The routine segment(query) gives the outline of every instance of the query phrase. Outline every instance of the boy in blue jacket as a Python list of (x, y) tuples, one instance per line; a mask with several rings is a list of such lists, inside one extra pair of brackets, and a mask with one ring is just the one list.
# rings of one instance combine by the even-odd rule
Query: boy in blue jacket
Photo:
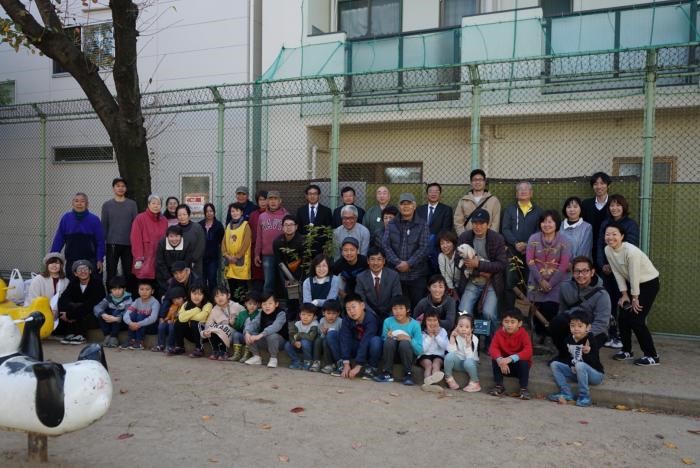
[(397, 350), (403, 367), (404, 372), (402, 381), (404, 385), (414, 385), (412, 370), (412, 364), (418, 355), (422, 354), (422, 335), (420, 324), (409, 315), (411, 301), (405, 296), (395, 296), (391, 301), (391, 308), (393, 316), (384, 321), (382, 333), (383, 345), (383, 373), (373, 379), (378, 382), (393, 382), (392, 369), (394, 364), (395, 354)]

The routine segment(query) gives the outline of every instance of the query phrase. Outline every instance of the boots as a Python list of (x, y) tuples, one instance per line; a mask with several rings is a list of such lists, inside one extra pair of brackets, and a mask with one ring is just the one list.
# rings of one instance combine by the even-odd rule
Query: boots
[(232, 361), (240, 361), (241, 357), (242, 357), (243, 345), (241, 344), (234, 344), (233, 347), (233, 354), (231, 358)]
[(245, 345), (243, 349), (243, 355), (239, 361), (240, 362), (244, 362), (251, 357), (252, 357), (252, 353), (247, 345)]

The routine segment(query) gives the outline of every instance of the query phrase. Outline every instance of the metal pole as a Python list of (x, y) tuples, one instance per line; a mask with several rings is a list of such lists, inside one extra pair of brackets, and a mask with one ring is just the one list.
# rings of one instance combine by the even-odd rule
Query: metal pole
[(339, 163), (339, 119), (341, 102), (339, 93), (335, 92), (333, 95), (333, 103), (332, 122), (331, 133), (330, 156), (330, 207), (333, 209), (338, 206), (339, 193), (339, 173), (338, 169)]
[(649, 49), (646, 56), (645, 93), (644, 120), (644, 137), (643, 135), (644, 149), (641, 176), (640, 211), (640, 249), (647, 253), (649, 252), (650, 236), (650, 225), (652, 190), (653, 162), (653, 144), (655, 136), (655, 98), (657, 51), (654, 49)]
[(28, 435), (28, 460), (32, 463), (45, 463), (48, 461), (47, 436), (40, 434), (30, 432)]
[(223, 216), (223, 212), (224, 206), (223, 199), (224, 157), (224, 119), (225, 107), (223, 102), (219, 102), (218, 107), (218, 122), (217, 131), (218, 135), (217, 150), (217, 180), (216, 197), (217, 201), (216, 208), (220, 218)]
[(471, 119), (471, 169), (473, 170), (481, 167), (480, 156), (481, 145), (480, 138), (480, 113), (481, 89), (478, 69), (476, 65), (470, 65), (469, 68), (470, 79), (472, 83)]
[(42, 113), (40, 116), (40, 129), (41, 151), (40, 155), (41, 167), (41, 185), (40, 192), (41, 201), (40, 228), (40, 247), (39, 251), (42, 255), (46, 250), (46, 205), (47, 199), (46, 176), (46, 166), (47, 162), (46, 153), (46, 117)]

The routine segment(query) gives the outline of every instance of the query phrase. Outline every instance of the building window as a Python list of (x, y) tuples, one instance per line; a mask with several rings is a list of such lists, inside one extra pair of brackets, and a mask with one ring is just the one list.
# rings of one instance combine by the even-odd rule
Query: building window
[(541, 7), (543, 11), (543, 16), (547, 17), (569, 15), (573, 12), (572, 4), (572, 0), (541, 0)]
[(480, 11), (480, 0), (441, 0), (441, 14), (440, 23), (441, 27), (461, 27), (463, 17), (477, 15)]
[(401, 0), (339, 0), (338, 7), (338, 30), (345, 32), (348, 39), (381, 36), (401, 33)]
[[(76, 46), (79, 46), (83, 52), (98, 68), (103, 70), (112, 68), (114, 61), (114, 41), (112, 24), (109, 22), (64, 28), (65, 34), (72, 38)], [(68, 73), (60, 64), (55, 61), (53, 63), (53, 74)]]
[(401, 164), (393, 163), (349, 163), (339, 164), (339, 179), (343, 181), (355, 181), (360, 180), (369, 183), (422, 183), (422, 163), (405, 163)]
[(114, 157), (113, 152), (113, 148), (110, 146), (76, 146), (72, 147), (54, 147), (54, 161), (63, 163), (66, 162), (84, 162), (107, 161), (113, 161)]
[(0, 105), (11, 105), (15, 103), (15, 80), (9, 80), (0, 82)]
[[(653, 168), (652, 183), (671, 183), (676, 181), (677, 173), (677, 162), (675, 157), (655, 157), (653, 161)], [(636, 157), (617, 157), (613, 159), (613, 176), (632, 176), (641, 177), (642, 167), (642, 158)]]

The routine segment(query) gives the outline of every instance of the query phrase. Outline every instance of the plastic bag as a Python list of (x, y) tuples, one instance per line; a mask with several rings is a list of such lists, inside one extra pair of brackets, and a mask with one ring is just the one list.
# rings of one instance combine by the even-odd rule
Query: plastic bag
[(32, 272), (30, 274), (30, 279), (24, 280), (24, 295), (23, 304), (25, 307), (29, 305), (31, 301), (29, 299), (31, 284), (35, 277), (39, 276), (41, 276), (36, 273)]
[(13, 269), (10, 278), (6, 298), (18, 304), (23, 304), (24, 298), (24, 281), (20, 272), (18, 269)]

